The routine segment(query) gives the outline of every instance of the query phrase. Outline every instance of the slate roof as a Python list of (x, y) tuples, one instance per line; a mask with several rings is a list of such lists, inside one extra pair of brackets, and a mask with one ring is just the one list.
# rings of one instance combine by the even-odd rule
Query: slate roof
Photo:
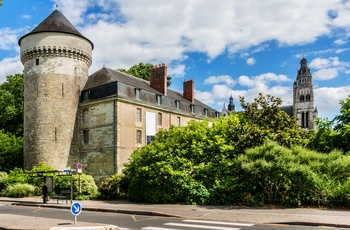
[[(125, 84), (151, 92), (158, 94), (163, 94), (150, 86), (150, 82), (146, 80), (135, 77), (119, 71), (104, 67), (89, 76), (83, 90), (89, 89), (116, 81)], [(168, 88), (166, 96), (172, 98), (176, 100), (191, 102), (185, 98), (184, 98), (182, 94)], [(195, 98), (194, 104), (199, 106), (213, 110), (215, 110)]]
[(23, 38), (32, 34), (44, 32), (58, 32), (70, 34), (78, 36), (85, 39), (91, 43), (93, 49), (94, 46), (92, 42), (81, 34), (71, 23), (60, 11), (56, 9), (55, 11), (54, 11), (45, 19), (35, 28), (29, 33), (25, 35), (20, 38), (18, 43), (20, 46), (20, 43)]

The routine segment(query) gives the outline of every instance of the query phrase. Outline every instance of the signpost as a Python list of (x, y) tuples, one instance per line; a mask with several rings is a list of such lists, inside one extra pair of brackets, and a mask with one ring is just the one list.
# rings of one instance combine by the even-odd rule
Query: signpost
[(82, 207), (80, 203), (78, 202), (76, 202), (72, 204), (71, 209), (71, 213), (75, 216), (74, 223), (75, 225), (77, 222), (77, 215), (79, 215), (81, 213), (82, 209)]
[(78, 173), (82, 173), (82, 167), (83, 167), (81, 163), (78, 163), (77, 166), (77, 171)]

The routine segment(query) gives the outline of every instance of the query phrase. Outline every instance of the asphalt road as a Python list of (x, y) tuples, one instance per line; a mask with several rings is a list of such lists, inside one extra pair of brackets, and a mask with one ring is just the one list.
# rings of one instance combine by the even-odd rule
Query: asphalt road
[[(199, 229), (234, 230), (282, 230), (297, 230), (306, 229), (311, 230), (322, 229), (322, 226), (318, 227), (304, 226), (274, 225), (258, 225), (243, 223), (222, 222), (216, 221), (207, 221), (176, 218), (151, 216), (139, 215), (124, 214), (101, 212), (97, 212), (85, 211), (83, 210), (80, 215), (77, 216), (77, 221), (116, 225), (119, 226), (120, 230), (195, 230)], [(24, 216), (47, 218), (62, 220), (59, 225), (65, 226), (71, 225), (72, 221), (74, 221), (74, 217), (70, 211), (71, 210), (25, 206), (14, 206), (7, 203), (0, 203), (0, 214), (13, 214), (18, 215), (18, 219)], [(331, 228), (335, 230), (343, 228)]]

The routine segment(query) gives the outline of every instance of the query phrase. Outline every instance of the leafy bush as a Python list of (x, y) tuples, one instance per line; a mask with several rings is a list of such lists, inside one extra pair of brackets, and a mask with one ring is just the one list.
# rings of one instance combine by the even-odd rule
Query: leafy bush
[(127, 190), (125, 176), (122, 174), (116, 174), (112, 176), (105, 179), (101, 184), (99, 188), (99, 190), (101, 198), (106, 199), (113, 199), (126, 198)]
[(32, 185), (28, 184), (15, 183), (8, 186), (2, 194), (3, 196), (14, 197), (18, 198), (19, 197), (26, 197), (35, 195), (35, 193), (36, 187)]
[(6, 187), (5, 184), (6, 180), (8, 176), (9, 175), (5, 172), (0, 172), (0, 192)]
[(75, 199), (91, 199), (96, 197), (99, 195), (98, 191), (98, 187), (97, 187), (93, 178), (91, 175), (89, 175), (82, 173), (83, 174), (75, 175), (73, 177), (73, 182), (74, 180), (73, 187), (74, 195)]

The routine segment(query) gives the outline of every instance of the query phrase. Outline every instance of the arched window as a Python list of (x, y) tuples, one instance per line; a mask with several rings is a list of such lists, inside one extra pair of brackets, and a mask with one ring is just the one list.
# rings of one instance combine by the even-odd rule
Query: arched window
[(305, 100), (304, 95), (301, 95), (300, 97), (300, 101), (304, 101)]
[(306, 95), (306, 101), (310, 101), (310, 95)]

